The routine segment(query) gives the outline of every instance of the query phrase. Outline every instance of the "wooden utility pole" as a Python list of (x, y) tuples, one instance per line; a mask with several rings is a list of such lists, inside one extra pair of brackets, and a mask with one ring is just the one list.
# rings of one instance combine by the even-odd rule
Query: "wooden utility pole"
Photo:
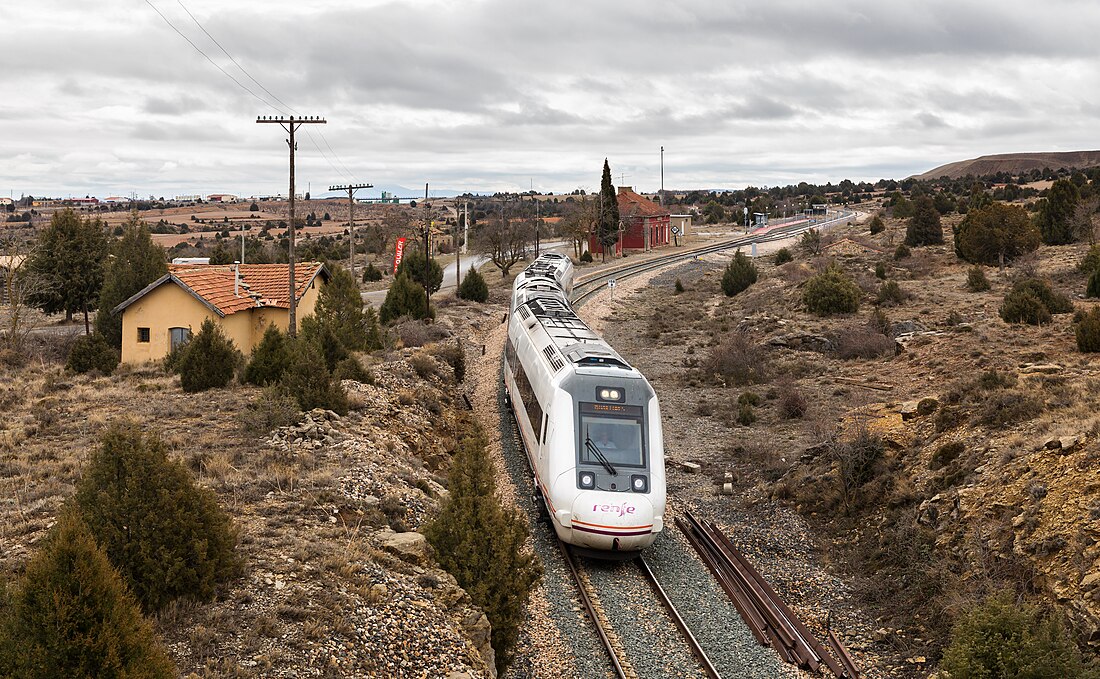
[(295, 156), (296, 144), (294, 140), (294, 135), (297, 128), (304, 124), (326, 124), (326, 119), (319, 117), (266, 117), (257, 117), (256, 123), (268, 123), (279, 124), (289, 135), (287, 142), (289, 149), (289, 227), (288, 231), (289, 249), (288, 257), (289, 263), (289, 317), (288, 334), (291, 338), (296, 336), (296, 308), (297, 304), (296, 293), (295, 264)]
[(350, 242), (349, 251), (349, 269), (354, 280), (355, 276), (355, 267), (354, 263), (355, 247), (354, 216), (354, 192), (359, 189), (374, 188), (371, 183), (361, 184), (330, 186), (329, 191), (345, 190), (348, 192), (349, 222), (349, 238)]
[(431, 207), (428, 201), (428, 182), (425, 186), (424, 206), (425, 210), (424, 239), (425, 253), (424, 276), (424, 284), (426, 296), (426, 310), (430, 313), (430, 297), (431, 293), (430, 286), (431, 271), (430, 250), (430, 231), (431, 227), (430, 214)]

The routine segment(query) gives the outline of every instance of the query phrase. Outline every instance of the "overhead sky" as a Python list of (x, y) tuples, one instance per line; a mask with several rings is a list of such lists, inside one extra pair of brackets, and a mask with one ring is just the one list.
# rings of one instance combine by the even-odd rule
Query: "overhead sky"
[[(287, 149), (278, 126), (255, 124), (256, 115), (297, 114), (328, 119), (299, 133), (297, 186), (318, 195), (335, 182), (486, 191), (598, 189), (603, 158), (609, 158), (617, 182), (652, 191), (660, 187), (660, 146), (665, 146), (665, 188), (718, 188), (903, 177), (952, 161), (993, 153), (1100, 149), (1100, 112), (1100, 3), (938, 0), (905, 3), (862, 0), (697, 0), (612, 2), (297, 0), (10, 0), (0, 10), (4, 28), (0, 37), (0, 195), (173, 195), (218, 192), (252, 195), (287, 192)], [(240, 84), (232, 82), (160, 17), (153, 7)]]

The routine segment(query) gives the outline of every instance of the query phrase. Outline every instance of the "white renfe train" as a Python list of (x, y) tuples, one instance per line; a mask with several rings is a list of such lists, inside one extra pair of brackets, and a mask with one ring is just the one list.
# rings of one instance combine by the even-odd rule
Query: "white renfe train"
[(504, 384), (534, 475), (535, 494), (560, 540), (603, 558), (626, 557), (651, 544), (662, 529), (666, 498), (663, 437), (658, 401), (648, 381), (578, 317), (567, 300), (573, 285), (573, 265), (565, 255), (545, 254), (537, 258), (514, 282), (505, 355)]

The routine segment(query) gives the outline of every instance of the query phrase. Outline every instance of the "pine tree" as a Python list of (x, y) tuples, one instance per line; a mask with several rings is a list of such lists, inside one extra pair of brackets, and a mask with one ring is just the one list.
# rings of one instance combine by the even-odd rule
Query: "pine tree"
[(609, 164), (605, 157), (601, 182), (598, 219), (596, 227), (597, 239), (602, 246), (603, 258), (606, 262), (607, 250), (615, 245), (619, 238), (619, 229), (620, 217), (616, 192), (612, 182)]
[(120, 349), (122, 344), (122, 315), (113, 313), (114, 308), (166, 273), (167, 267), (164, 249), (153, 242), (148, 228), (135, 211), (123, 228), (122, 236), (110, 245), (110, 254), (106, 266), (102, 291), (99, 300), (99, 310), (96, 317), (96, 329), (115, 349)]
[(463, 279), (457, 291), (457, 296), (462, 299), (483, 303), (487, 301), (489, 293), (486, 281), (475, 268), (471, 267), (467, 274)]
[(145, 611), (153, 613), (179, 597), (203, 601), (212, 599), (220, 586), (239, 574), (241, 565), (236, 553), (236, 535), (227, 515), (219, 506), (212, 491), (198, 486), (182, 463), (168, 459), (164, 443), (154, 434), (144, 434), (135, 422), (121, 421), (108, 426), (98, 450), (94, 453), (74, 496), (75, 506), (94, 537), (123, 576)]
[(344, 268), (337, 265), (330, 265), (331, 277), (328, 283), (322, 287), (314, 313), (316, 319), (333, 333), (343, 346), (352, 351), (360, 351), (365, 349), (367, 340), (363, 300), (358, 287), (351, 274)]
[(267, 328), (260, 342), (254, 350), (252, 356), (243, 373), (243, 381), (258, 386), (262, 386), (279, 383), (291, 360), (291, 353), (287, 337), (272, 323)]
[(527, 531), (522, 519), (513, 512), (504, 510), (497, 497), (492, 463), (487, 454), (483, 435), (476, 428), (469, 431), (461, 442), (449, 475), (449, 494), (438, 515), (423, 531), (435, 550), (440, 563), (470, 595), (475, 604), (484, 610), (492, 626), (492, 645), (496, 653), (497, 667), (502, 670), (509, 664), (524, 616), (527, 598), (541, 574), (537, 561), (524, 547)]
[(333, 371), (338, 364), (349, 356), (348, 348), (338, 338), (329, 325), (323, 323), (315, 316), (308, 316), (302, 320), (298, 338), (299, 342), (309, 343), (316, 347), (322, 357), (329, 372)]
[(432, 316), (427, 304), (423, 287), (402, 273), (395, 278), (379, 311), (379, 316), (382, 323), (388, 323), (405, 315), (416, 320)]
[(203, 323), (198, 334), (193, 337), (183, 348), (178, 367), (181, 378), (181, 386), (185, 392), (192, 393), (212, 388), (226, 387), (232, 380), (241, 357), (234, 344), (209, 317)]
[(371, 306), (366, 308), (364, 315), (364, 322), (366, 329), (366, 351), (377, 351), (383, 349), (385, 346), (377, 312)]
[(86, 334), (90, 334), (89, 311), (96, 308), (104, 279), (104, 265), (108, 251), (108, 244), (105, 226), (102, 221), (81, 218), (70, 208), (54, 214), (49, 226), (40, 234), (35, 250), (27, 262), (29, 270), (43, 279), (42, 291), (34, 295), (31, 303), (48, 314), (65, 311), (69, 319), (79, 310), (84, 314)]
[(1050, 245), (1068, 244), (1074, 241), (1073, 216), (1080, 198), (1080, 194), (1076, 186), (1067, 179), (1059, 179), (1053, 183), (1049, 191), (1047, 198), (1040, 202), (1037, 223), (1044, 243)]
[(126, 677), (130, 679), (159, 679), (177, 676), (175, 670), (123, 580), (77, 516), (66, 511), (53, 528), (44, 545), (27, 566), (21, 586), (12, 598), (8, 619), (0, 630), (0, 676), (16, 679), (36, 679), (40, 677), (63, 677), (77, 679), (96, 679), (100, 677)]
[(940, 214), (936, 209), (933, 199), (925, 194), (913, 200), (913, 214), (910, 218), (907, 228), (905, 244), (912, 247), (934, 244), (942, 244), (944, 240)]

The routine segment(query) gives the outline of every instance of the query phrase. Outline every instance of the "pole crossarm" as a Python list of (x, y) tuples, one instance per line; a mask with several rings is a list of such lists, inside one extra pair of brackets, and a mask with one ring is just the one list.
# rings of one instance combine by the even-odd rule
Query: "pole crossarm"
[(328, 122), (322, 117), (314, 116), (289, 117), (273, 116), (257, 116), (256, 123), (279, 124), (289, 135), (287, 142), (289, 149), (289, 222), (288, 232), (289, 316), (288, 335), (295, 338), (297, 329), (296, 316), (297, 301), (296, 296), (295, 273), (295, 156), (296, 144), (294, 140), (295, 131), (303, 124), (324, 124)]

